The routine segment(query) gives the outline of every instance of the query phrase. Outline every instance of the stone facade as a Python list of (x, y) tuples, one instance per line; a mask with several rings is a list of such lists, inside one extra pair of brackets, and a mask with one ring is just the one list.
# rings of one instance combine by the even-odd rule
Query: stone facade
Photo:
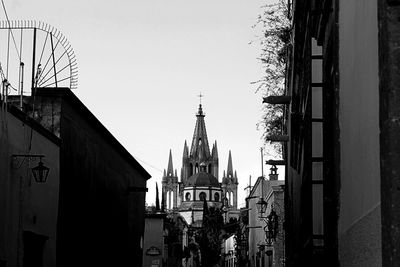
[(400, 144), (398, 134), (400, 66), (398, 44), (400, 40), (400, 2), (396, 0), (370, 1), (347, 0), (293, 1), (293, 41), (288, 53), (287, 94), (291, 96), (291, 102), (288, 108), (288, 130), (289, 140), (287, 147), (286, 208), (286, 239), (287, 267), (308, 264), (315, 266), (392, 266), (400, 261), (399, 224), (400, 220), (398, 183)]
[(147, 172), (68, 88), (37, 88), (35, 97), (24, 96), (24, 116), (32, 116), (34, 121), (46, 129), (47, 133), (55, 138), (60, 138), (59, 154), (51, 159), (58, 159), (59, 171), (58, 204), (56, 214), (56, 261), (56, 266), (71, 266), (76, 265), (79, 258), (79, 265), (110, 265), (123, 266), (142, 265), (142, 244), (144, 232), (144, 212), (146, 188), (146, 183), (150, 176)]
[(232, 156), (229, 150), (228, 165), (221, 182), (218, 181), (219, 165), (219, 159), (217, 145), (217, 141), (214, 142), (210, 151), (203, 110), (200, 103), (196, 118), (196, 122), (190, 150), (185, 140), (183, 152), (181, 174), (179, 179), (177, 174), (177, 170), (173, 168), (172, 156), (172, 152), (169, 153), (168, 167), (164, 172), (162, 179), (162, 194), (166, 209), (170, 211), (174, 210), (179, 212), (185, 219), (189, 225), (201, 227), (203, 204), (205, 199), (208, 205), (220, 208), (224, 207), (227, 214), (233, 211), (237, 211), (237, 193), (238, 179), (237, 174), (232, 165)]
[[(270, 174), (270, 179), (266, 181), (265, 177), (259, 177), (253, 187), (247, 199), (248, 213), (248, 258), (250, 266), (267, 266), (271, 267), (284, 266), (285, 252), (284, 254), (285, 235), (283, 225), (285, 216), (284, 215), (284, 186), (285, 182), (282, 180), (272, 179)], [(266, 225), (265, 219), (259, 217), (266, 217), (270, 214), (273, 209), (278, 216), (278, 229), (276, 239), (270, 245), (266, 243), (266, 235), (264, 229)], [(266, 212), (260, 215), (255, 204), (262, 198), (267, 202), (267, 207)]]

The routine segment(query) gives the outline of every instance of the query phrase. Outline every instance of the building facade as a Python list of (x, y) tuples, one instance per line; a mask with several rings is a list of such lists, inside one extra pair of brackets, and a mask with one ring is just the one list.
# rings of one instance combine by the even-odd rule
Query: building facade
[(399, 203), (400, 193), (395, 189), (398, 182), (399, 165), (395, 163), (399, 159), (400, 151), (398, 130), (398, 89), (400, 85), (400, 65), (397, 45), (400, 41), (400, 23), (398, 19), (400, 12), (400, 2), (389, 0), (380, 1), (334, 0), (310, 1), (293, 1), (291, 8), (293, 12), (292, 41), (288, 52), (287, 93), (292, 99), (287, 111), (287, 121), (289, 140), (286, 149), (287, 170), (285, 200), (286, 222), (286, 244), (287, 266), (302, 266), (306, 264), (317, 266), (394, 266), (400, 261), (398, 225), (400, 221)]
[[(284, 187), (285, 181), (277, 179), (277, 174), (270, 174), (268, 180), (264, 177), (260, 176), (257, 180), (250, 192), (249, 196), (247, 197), (248, 215), (248, 254), (249, 266), (256, 267), (261, 267), (284, 266), (285, 260), (284, 245), (285, 241), (284, 236), (284, 230), (283, 226), (284, 222)], [(275, 211), (278, 217), (278, 226), (275, 239), (269, 243), (266, 234), (266, 219), (272, 210)], [(264, 213), (259, 212), (256, 206), (262, 198), (266, 203), (266, 209)]]
[[(0, 266), (56, 266), (57, 238), (57, 217), (59, 210), (59, 156), (61, 140), (17, 108), (1, 102), (0, 117), (0, 200)], [(31, 169), (37, 166), (40, 160), (49, 170), (46, 183), (37, 183), (32, 174)], [(44, 155), (39, 161), (38, 155)]]
[(168, 166), (164, 173), (162, 180), (162, 193), (166, 209), (170, 211), (178, 211), (188, 224), (194, 227), (201, 227), (203, 215), (204, 199), (210, 207), (223, 208), (227, 215), (225, 219), (229, 221), (229, 217), (236, 217), (237, 205), (237, 195), (238, 179), (236, 171), (233, 169), (231, 152), (229, 152), (227, 169), (223, 173), (223, 177), (219, 183), (219, 159), (217, 145), (217, 141), (214, 142), (211, 150), (210, 150), (203, 111), (200, 103), (196, 117), (196, 122), (190, 150), (185, 140), (183, 151), (181, 173), (179, 180), (177, 170), (173, 168), (172, 155), (171, 150), (169, 154)]
[[(29, 266), (54, 266), (97, 265), (101, 264), (123, 266), (141, 265), (144, 233), (144, 214), (146, 183), (150, 176), (146, 171), (127, 151), (68, 88), (35, 88), (35, 97), (25, 96), (20, 117), (40, 125), (24, 134), (25, 127), (14, 128), (12, 135), (9, 128), (2, 128), (1, 134), (9, 139), (1, 140), (15, 146), (18, 137), (24, 146), (32, 140), (31, 153), (45, 153), (44, 161), (52, 163), (48, 181), (41, 189), (42, 195), (35, 195), (38, 199), (48, 197), (48, 203), (43, 205), (43, 209), (48, 206), (52, 208), (45, 210), (47, 220), (53, 219), (47, 228), (39, 230), (40, 236), (53, 229), (55, 233), (48, 234), (49, 240), (43, 243), (46, 249), (51, 249), (52, 261)], [(51, 140), (57, 140), (57, 154), (53, 151), (39, 151), (52, 147), (51, 142), (40, 144), (32, 151), (36, 135), (31, 133), (41, 128)], [(30, 224), (44, 223), (38, 212), (27, 217)], [(34, 230), (38, 226), (29, 226), (31, 230), (27, 238), (40, 239)], [(18, 256), (24, 259), (26, 255), (22, 249), (24, 245), (18, 245)], [(10, 213), (17, 212), (21, 208), (16, 204), (12, 207), (8, 207)], [(18, 198), (18, 190), (14, 189), (9, 193), (11, 198)], [(9, 106), (20, 96), (8, 96)], [(26, 189), (27, 184), (21, 184), (22, 189)], [(28, 148), (20, 147), (21, 153)], [(5, 116), (7, 122), (12, 116)], [(48, 191), (42, 191), (51, 185)], [(30, 241), (31, 247), (37, 247)], [(55, 246), (47, 248), (46, 244)], [(19, 244), (24, 244), (18, 238)], [(21, 266), (12, 264), (6, 266)], [(56, 175), (53, 179), (50, 175)], [(16, 179), (12, 179), (15, 185)], [(36, 251), (37, 256), (41, 252)]]
[(165, 248), (165, 223), (166, 213), (157, 212), (146, 212), (145, 223), (144, 241), (143, 250), (143, 267), (159, 267), (164, 266), (165, 254), (166, 253)]

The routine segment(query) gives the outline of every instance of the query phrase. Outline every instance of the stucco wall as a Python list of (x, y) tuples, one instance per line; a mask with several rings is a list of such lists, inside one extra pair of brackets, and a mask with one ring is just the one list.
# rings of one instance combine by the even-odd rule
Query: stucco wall
[[(263, 216), (267, 216), (271, 211), (271, 203), (274, 203), (274, 209), (279, 217), (279, 224), (277, 237), (273, 247), (267, 250), (273, 250), (273, 255), (271, 259), (272, 266), (282, 266), (282, 260), (284, 257), (284, 233), (282, 224), (284, 219), (284, 195), (283, 190), (284, 181), (280, 180), (270, 181), (265, 179), (261, 187), (261, 180), (253, 190), (251, 197), (249, 200), (249, 253), (249, 259), (251, 263), (251, 266), (256, 266), (256, 259), (257, 261), (256, 252), (257, 254), (259, 244), (265, 244), (265, 231), (264, 233), (265, 222), (259, 218), (260, 216), (256, 207), (256, 203), (259, 201), (261, 196), (263, 196), (268, 205), (267, 209)], [(268, 256), (264, 254), (264, 261), (266, 265), (268, 261)], [(261, 192), (261, 188), (263, 189), (263, 195)]]
[(380, 224), (380, 174), (379, 137), (378, 50), (377, 0), (342, 0), (339, 4), (339, 57), (340, 101), (339, 114), (340, 136), (340, 170), (341, 180), (339, 226), (339, 257), (341, 266), (380, 266), (380, 250), (381, 245)]
[[(22, 237), (23, 231), (29, 231), (48, 238), (44, 243), (43, 254), (43, 266), (56, 266), (56, 229), (58, 211), (59, 181), (59, 148), (58, 143), (53, 142), (39, 132), (32, 128), (25, 122), (10, 113), (0, 110), (0, 183), (0, 259), (7, 262), (7, 266), (13, 266), (22, 265), (23, 259), (24, 245)], [(38, 159), (30, 162), (22, 157), (13, 159), (12, 154), (27, 154), (36, 155), (40, 154), (45, 156), (42, 161), (50, 169), (47, 182), (38, 184), (34, 180), (31, 173), (31, 168), (37, 166)]]
[[(143, 252), (143, 267), (162, 266), (164, 255), (164, 245), (163, 218), (159, 216), (160, 217), (150, 217), (145, 218), (145, 228)], [(152, 247), (156, 247), (161, 253), (160, 255), (146, 255), (146, 252)]]
[[(106, 136), (103, 126), (76, 102), (63, 100), (61, 110), (61, 135), (62, 141), (61, 152), (60, 203), (58, 255), (58, 263), (62, 266), (73, 266), (78, 258), (81, 264), (94, 265), (99, 264), (103, 265), (124, 266), (141, 265), (142, 259), (142, 243), (144, 231), (144, 217), (145, 191), (128, 191), (129, 187), (146, 189), (146, 178), (131, 163), (128, 155), (121, 154), (118, 143), (110, 136)], [(70, 255), (74, 254), (76, 258)]]

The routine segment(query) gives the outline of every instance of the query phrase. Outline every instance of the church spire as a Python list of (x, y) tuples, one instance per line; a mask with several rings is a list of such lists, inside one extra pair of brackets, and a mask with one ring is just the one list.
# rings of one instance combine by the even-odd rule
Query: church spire
[(233, 173), (232, 160), (231, 151), (229, 151), (228, 165), (227, 170), (227, 177), (233, 177), (234, 174)]
[(218, 159), (218, 151), (217, 146), (217, 142), (216, 140), (213, 146), (212, 153), (213, 160), (214, 159)]
[(168, 176), (173, 176), (174, 174), (173, 168), (172, 157), (172, 153), (170, 148), (169, 159), (168, 164), (167, 175)]
[(205, 116), (202, 109), (202, 105), (200, 103), (199, 107), (198, 112), (196, 115), (197, 119), (196, 118), (196, 123), (190, 151), (190, 157), (193, 158), (197, 159), (201, 158), (201, 159), (205, 160), (210, 158), (210, 151), (208, 141), (205, 124), (204, 118)]
[(185, 139), (183, 154), (183, 158), (188, 158), (189, 156), (188, 148), (186, 140)]
[(160, 211), (160, 206), (159, 195), (158, 184), (156, 181), (156, 205), (155, 203), (156, 207), (156, 211)]

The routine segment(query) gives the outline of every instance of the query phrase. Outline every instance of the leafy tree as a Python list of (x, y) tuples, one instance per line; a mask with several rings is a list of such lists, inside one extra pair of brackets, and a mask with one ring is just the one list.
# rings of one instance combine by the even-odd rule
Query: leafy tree
[[(262, 48), (259, 58), (262, 67), (265, 72), (263, 76), (258, 80), (252, 83), (256, 85), (256, 92), (261, 94), (265, 97), (271, 95), (284, 95), (287, 49), (290, 45), (290, 34), (291, 30), (290, 25), (288, 5), (284, 0), (274, 0), (273, 2), (262, 7), (263, 11), (258, 17), (256, 24), (252, 27), (261, 29), (262, 33), (258, 40)], [(263, 130), (263, 138), (266, 144), (271, 144), (275, 153), (274, 157), (282, 154), (282, 147), (277, 143), (271, 143), (266, 140), (267, 135), (278, 135), (283, 133), (283, 125), (284, 105), (279, 105), (263, 104), (263, 115), (261, 120), (257, 126)]]
[(204, 199), (203, 218), (203, 225), (200, 234), (200, 238), (199, 243), (201, 252), (201, 256), (202, 266), (213, 266), (219, 262), (220, 258), (222, 237), (221, 232), (224, 223), (222, 213), (220, 209), (212, 207), (208, 208), (206, 201)]

